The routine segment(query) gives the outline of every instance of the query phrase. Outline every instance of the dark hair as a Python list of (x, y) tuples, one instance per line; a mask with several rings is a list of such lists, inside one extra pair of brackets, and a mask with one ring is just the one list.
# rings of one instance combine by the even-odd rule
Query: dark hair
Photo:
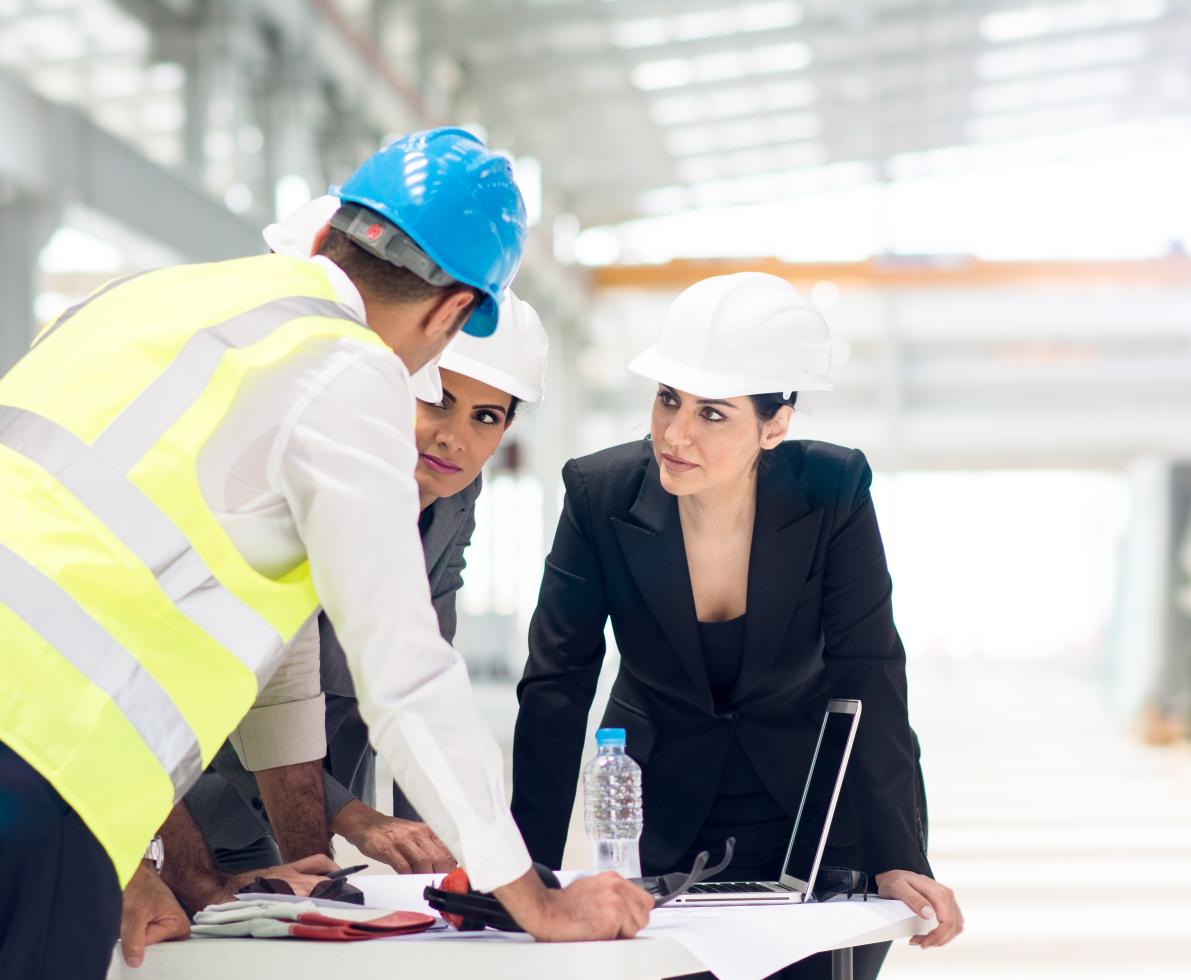
[(796, 391), (791, 393), (790, 397), (786, 398), (780, 393), (753, 394), (749, 396), (752, 402), (758, 418), (762, 421), (772, 420), (783, 405), (788, 405), (793, 408), (796, 402), (798, 393)]
[(506, 428), (512, 424), (518, 407), (522, 400), (514, 395), (510, 395), (510, 403), (505, 418), (505, 426)]
[(427, 283), (410, 270), (397, 266), (373, 255), (358, 245), (339, 229), (331, 228), (318, 253), (333, 261), (349, 278), (361, 293), (367, 297), (383, 303), (415, 303), (445, 295), (456, 290), (463, 289), (472, 293), (472, 302), (468, 309), (468, 313), (479, 301), (479, 291), (460, 283), (447, 286), (435, 286)]
[[(785, 398), (781, 393), (754, 394), (749, 396), (752, 402), (758, 418), (762, 422), (768, 421), (774, 418), (781, 407), (788, 405), (793, 408), (797, 399), (797, 392), (792, 392), (789, 398)], [(772, 450), (762, 450), (757, 455), (756, 467), (760, 470), (768, 467), (772, 463), (771, 454)]]

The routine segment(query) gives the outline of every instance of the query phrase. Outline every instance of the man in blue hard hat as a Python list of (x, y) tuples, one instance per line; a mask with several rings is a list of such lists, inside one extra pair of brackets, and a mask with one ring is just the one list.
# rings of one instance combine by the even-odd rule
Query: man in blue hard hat
[[(458, 328), (481, 337), (495, 328), (497, 299), (516, 271), (525, 236), (524, 208), (507, 162), (462, 130), (440, 129), (403, 138), (366, 162), (337, 192), (343, 205), (317, 239), (312, 260), (276, 255), (160, 270), (109, 285), (53, 323), (0, 383), (0, 780), (0, 976), (103, 977), (120, 921), (123, 888), (125, 959), (139, 964), (145, 943), (186, 935), (187, 919), (160, 873), (174, 859), (153, 836), (229, 734), (269, 804), (279, 799), (269, 773), (323, 756), (315, 617), (320, 604), (336, 626), (374, 743), (416, 807), (481, 889), (494, 891), (515, 919), (537, 938), (555, 940), (630, 937), (645, 924), (653, 900), (618, 876), (598, 876), (553, 893), (542, 887), (505, 802), (500, 751), (479, 717), (462, 660), (439, 635), (420, 553), (411, 374), (437, 356)], [(71, 944), (50, 941), (52, 924), (69, 922)]]

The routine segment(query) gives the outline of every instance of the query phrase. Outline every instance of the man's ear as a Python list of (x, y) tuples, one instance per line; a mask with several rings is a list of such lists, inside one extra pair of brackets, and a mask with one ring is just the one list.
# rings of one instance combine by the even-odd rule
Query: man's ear
[(329, 222), (321, 227), (316, 233), (312, 241), (311, 252), (311, 256), (318, 255), (331, 229)]
[(470, 289), (462, 288), (451, 290), (441, 297), (431, 309), (424, 323), (423, 330), (427, 339), (434, 340), (452, 336), (461, 325), (463, 314), (473, 304), (474, 294)]
[(772, 419), (765, 421), (762, 431), (761, 447), (765, 450), (773, 449), (786, 438), (792, 417), (792, 408), (788, 405), (783, 405)]

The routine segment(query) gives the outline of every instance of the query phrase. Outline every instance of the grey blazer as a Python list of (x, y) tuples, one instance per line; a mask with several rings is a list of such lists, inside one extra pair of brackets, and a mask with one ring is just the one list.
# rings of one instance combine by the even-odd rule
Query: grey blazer
[[(245, 770), (234, 750), (226, 742), (184, 800), (216, 858), (227, 869), (243, 869), (276, 862), (275, 851), (260, 839), (272, 837), (254, 775)], [(321, 683), (326, 700), (327, 756), (325, 760), (326, 807), (328, 822), (351, 800), (358, 797), (371, 805), (374, 801), (374, 754), (368, 742), (367, 730), (358, 712), (353, 683), (343, 651), (326, 614), (319, 614)], [(422, 542), (433, 603), (443, 637), (451, 643), (456, 630), (455, 594), (461, 586), (467, 548), (474, 530), (475, 502), (481, 490), (482, 476), (454, 496), (436, 500), (422, 517)]]

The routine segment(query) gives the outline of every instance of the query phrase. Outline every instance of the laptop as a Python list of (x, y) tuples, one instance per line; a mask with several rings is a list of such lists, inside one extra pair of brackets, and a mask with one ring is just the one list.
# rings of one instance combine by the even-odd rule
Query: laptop
[(707, 882), (694, 885), (673, 900), (673, 905), (692, 906), (744, 905), (801, 902), (811, 896), (845, 774), (861, 712), (861, 702), (857, 700), (833, 699), (828, 703), (796, 820), (779, 880), (762, 882)]

